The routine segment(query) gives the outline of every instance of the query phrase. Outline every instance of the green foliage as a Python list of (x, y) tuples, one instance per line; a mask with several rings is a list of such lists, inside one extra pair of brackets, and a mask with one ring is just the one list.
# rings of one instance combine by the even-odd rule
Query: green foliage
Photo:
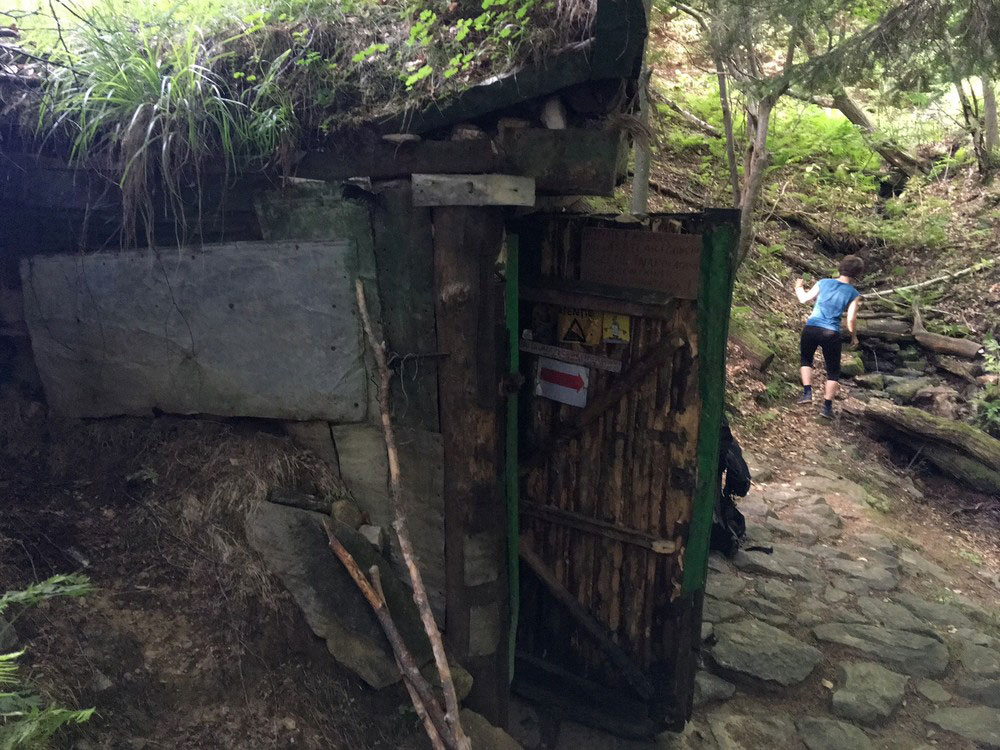
[[(1000, 438), (1000, 385), (991, 383), (975, 401), (976, 411), (976, 420), (979, 427), (995, 437)], [(985, 351), (984, 364), (984, 369), (988, 374), (1000, 375), (1000, 342), (991, 337), (984, 344)]]
[[(77, 710), (44, 704), (41, 697), (27, 689), (19, 675), (17, 661), (24, 654), (24, 650), (0, 655), (0, 750), (40, 750), (49, 746), (47, 741), (64, 727), (87, 722), (93, 715), (95, 709)], [(28, 607), (56, 597), (76, 597), (85, 595), (92, 590), (87, 578), (79, 574), (54, 576), (20, 591), (7, 591), (0, 598), (0, 614), (6, 611), (12, 606)]]

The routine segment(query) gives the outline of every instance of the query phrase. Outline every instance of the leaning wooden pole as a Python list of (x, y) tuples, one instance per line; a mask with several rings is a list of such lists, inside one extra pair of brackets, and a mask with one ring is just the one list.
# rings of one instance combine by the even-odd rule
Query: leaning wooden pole
[[(401, 655), (394, 649), (394, 654), (399, 668), (404, 677), (403, 681), (415, 710), (424, 727), (432, 746), (432, 750), (447, 750), (441, 733), (448, 731), (436, 699), (431, 695), (429, 699), (421, 698), (421, 688), (430, 688), (420, 674), (416, 678), (407, 675), (407, 668)], [(382, 584), (378, 565), (372, 565), (369, 571), (372, 587), (378, 595), (384, 605), (386, 600)], [(454, 744), (454, 737), (449, 739)], [(437, 715), (432, 719), (432, 713)]]
[(353, 557), (336, 536), (330, 524), (325, 523), (330, 548), (334, 552), (371, 606), (392, 648), (394, 656), (418, 716), (425, 722), (425, 728), (435, 750), (440, 746), (448, 750), (456, 750), (457, 744), (430, 686), (420, 673), (415, 660), (407, 647), (390, 614), (377, 572), (377, 565), (372, 568), (373, 583), (366, 578)]
[(465, 734), (460, 721), (460, 708), (442, 638), (433, 615), (409, 537), (408, 526), (402, 503), (398, 455), (392, 422), (389, 411), (390, 375), (383, 343), (375, 337), (366, 301), (363, 283), (360, 279), (356, 281), (356, 295), (364, 331), (374, 355), (379, 376), (378, 396), (388, 461), (390, 497), (395, 515), (394, 527), (414, 592), (414, 600), (418, 608), (424, 628), (431, 644), (444, 696), (446, 711), (445, 719), (456, 739), (458, 750), (471, 750), (471, 742)]

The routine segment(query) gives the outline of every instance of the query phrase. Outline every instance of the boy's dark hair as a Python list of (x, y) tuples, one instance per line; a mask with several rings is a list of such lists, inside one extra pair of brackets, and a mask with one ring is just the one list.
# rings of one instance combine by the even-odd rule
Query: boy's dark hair
[(851, 254), (844, 257), (839, 265), (839, 274), (853, 278), (859, 278), (864, 272), (864, 262), (859, 256)]

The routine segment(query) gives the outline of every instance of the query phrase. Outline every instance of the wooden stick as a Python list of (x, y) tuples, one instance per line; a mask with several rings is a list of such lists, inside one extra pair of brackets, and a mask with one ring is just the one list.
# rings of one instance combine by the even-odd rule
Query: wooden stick
[(364, 330), (375, 359), (379, 375), (379, 387), (378, 396), (389, 470), (389, 490), (395, 516), (394, 527), (413, 589), (413, 597), (419, 611), (424, 628), (431, 644), (445, 700), (446, 711), (445, 720), (455, 739), (458, 750), (471, 750), (471, 742), (464, 732), (460, 720), (460, 709), (442, 638), (430, 606), (426, 590), (416, 562), (408, 531), (408, 526), (402, 502), (398, 454), (389, 409), (390, 375), (387, 363), (384, 344), (376, 339), (367, 306), (363, 283), (359, 278), (356, 282), (356, 295)]
[[(403, 676), (403, 681), (415, 710), (423, 725), (434, 750), (446, 750), (445, 746), (437, 727), (428, 712), (426, 703), (420, 696), (417, 688), (408, 677), (399, 656), (394, 650), (394, 655), (398, 666)], [(380, 571), (377, 565), (372, 565), (369, 572), (372, 586), (384, 604), (386, 600), (381, 581)], [(443, 714), (439, 723), (444, 727)], [(432, 701), (432, 706), (437, 706), (436, 701)]]
[(997, 262), (997, 258), (986, 259), (971, 266), (953, 273), (948, 273), (919, 283), (883, 290), (876, 290), (860, 295), (863, 297), (874, 297), (918, 289), (933, 285), (947, 280), (956, 279), (978, 271), (993, 267)]
[(653, 693), (653, 685), (649, 678), (633, 662), (618, 643), (613, 641), (609, 632), (587, 611), (582, 607), (572, 593), (560, 583), (538, 555), (521, 539), (520, 544), (520, 556), (555, 598), (583, 628), (589, 635), (593, 637), (609, 657), (612, 663), (621, 670), (627, 680), (642, 698), (649, 698)]
[(458, 746), (454, 737), (450, 732), (444, 716), (430, 686), (420, 673), (418, 668), (390, 614), (384, 596), (374, 588), (365, 576), (350, 553), (337, 538), (329, 521), (324, 521), (330, 548), (334, 552), (371, 606), (391, 646), (402, 675), (412, 698), (415, 692), (414, 706), (420, 716), (422, 706), (426, 717), (433, 722), (437, 735), (445, 744), (446, 750), (456, 750)]

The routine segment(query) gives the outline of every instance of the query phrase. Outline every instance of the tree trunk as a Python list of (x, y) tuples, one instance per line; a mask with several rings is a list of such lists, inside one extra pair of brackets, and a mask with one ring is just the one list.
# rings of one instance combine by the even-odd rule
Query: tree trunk
[(918, 450), (942, 472), (981, 491), (1000, 494), (1000, 441), (980, 430), (958, 421), (941, 418), (912, 407), (896, 406), (881, 399), (874, 399), (865, 407), (864, 416), (890, 429), (892, 438)]
[(766, 96), (748, 109), (747, 116), (748, 144), (744, 165), (744, 180), (739, 204), (740, 208), (740, 227), (735, 264), (736, 270), (740, 267), (748, 254), (754, 238), (753, 213), (760, 197), (769, 160), (767, 149), (767, 138), (770, 118), (777, 96)]
[(955, 355), (969, 359), (973, 359), (984, 352), (983, 345), (970, 339), (955, 338), (929, 332), (924, 328), (919, 310), (914, 304), (912, 333), (919, 344), (925, 348), (940, 354)]
[[(648, 137), (638, 137), (636, 141), (635, 165), (630, 206), (630, 213), (637, 216), (645, 216), (648, 212), (649, 182), (651, 159), (651, 144)], [(647, 67), (639, 78), (639, 118), (642, 126), (648, 130), (649, 116), (649, 104), (647, 90), (652, 70)]]
[(719, 48), (717, 27), (719, 21), (715, 20), (710, 34), (714, 61), (719, 88), (720, 103), (723, 117), (724, 130), (726, 142), (726, 151), (730, 182), (733, 195), (733, 208), (739, 208), (741, 196), (740, 184), (735, 149), (735, 142), (733, 122), (728, 89), (728, 77)]
[(844, 88), (838, 88), (833, 95), (832, 104), (837, 109), (853, 124), (858, 127), (869, 146), (885, 159), (888, 163), (910, 176), (928, 171), (928, 163), (906, 152), (900, 147), (889, 139), (882, 137), (867, 114), (849, 95)]
[(977, 162), (977, 167), (981, 174), (988, 173), (990, 164), (989, 156), (985, 144), (985, 138), (977, 100), (976, 101), (974, 91), (970, 93), (966, 91), (964, 79), (955, 75), (955, 84), (959, 97), (966, 131), (970, 135)]
[(998, 117), (995, 83), (991, 77), (983, 75), (984, 129), (984, 145), (992, 165), (995, 166), (1000, 160), (1000, 121)]

